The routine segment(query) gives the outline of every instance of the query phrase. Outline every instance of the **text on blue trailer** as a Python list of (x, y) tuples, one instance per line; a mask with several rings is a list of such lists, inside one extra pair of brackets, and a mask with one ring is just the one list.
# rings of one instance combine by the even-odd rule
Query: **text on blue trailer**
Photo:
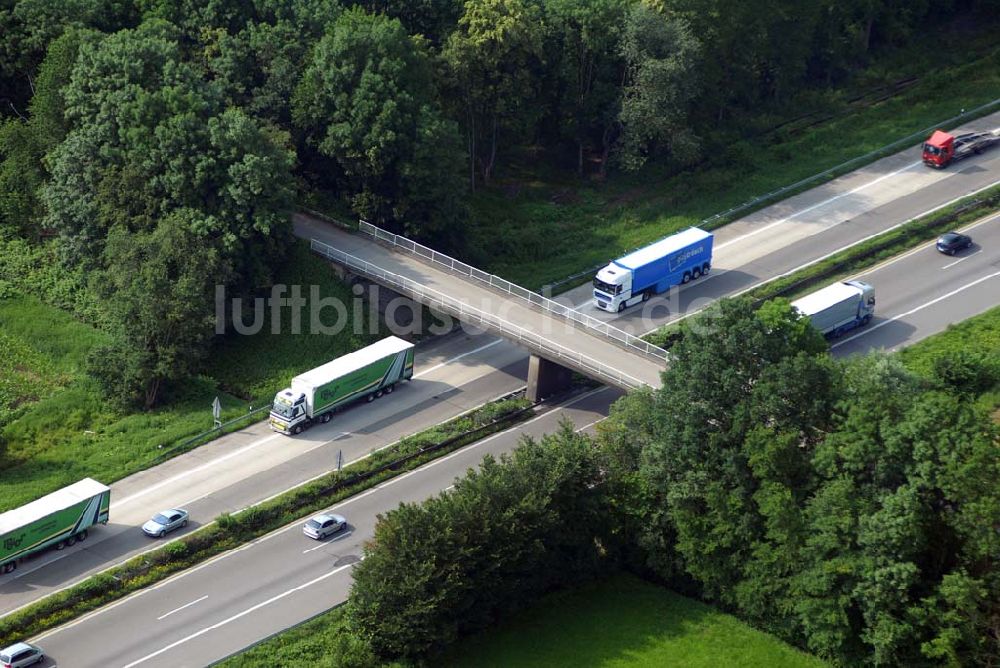
[(617, 312), (664, 291), (675, 285), (683, 284), (707, 274), (711, 267), (713, 234), (697, 228), (689, 228), (615, 260), (599, 271), (593, 281), (595, 302), (597, 307), (606, 311)]
[(837, 337), (854, 328), (866, 325), (872, 319), (875, 309), (875, 287), (861, 281), (853, 280), (834, 284), (792, 302), (792, 306), (805, 316), (809, 317), (812, 325), (824, 335), (833, 338)]

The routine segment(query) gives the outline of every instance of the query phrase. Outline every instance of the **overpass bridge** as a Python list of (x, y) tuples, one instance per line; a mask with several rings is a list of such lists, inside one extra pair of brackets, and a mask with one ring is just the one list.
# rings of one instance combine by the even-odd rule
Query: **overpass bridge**
[(310, 238), (311, 249), (332, 262), (418, 302), (512, 341), (530, 351), (528, 395), (535, 398), (547, 395), (568, 381), (568, 370), (577, 371), (601, 382), (628, 390), (644, 386), (660, 388), (660, 374), (666, 366), (666, 351), (604, 322), (403, 237), (362, 221), (358, 234), (325, 223), (321, 228), (314, 220), (296, 214), (295, 221), (300, 236)]

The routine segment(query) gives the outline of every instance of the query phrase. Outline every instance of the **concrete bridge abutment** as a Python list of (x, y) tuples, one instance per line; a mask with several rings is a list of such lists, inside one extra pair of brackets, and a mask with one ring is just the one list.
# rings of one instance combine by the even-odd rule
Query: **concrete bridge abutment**
[(533, 354), (530, 355), (527, 382), (526, 398), (533, 402), (538, 401), (570, 387), (572, 379), (572, 371), (563, 366)]

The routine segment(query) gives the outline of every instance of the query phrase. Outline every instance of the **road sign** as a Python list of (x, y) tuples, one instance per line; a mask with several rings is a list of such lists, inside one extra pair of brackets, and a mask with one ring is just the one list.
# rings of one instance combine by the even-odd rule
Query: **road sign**
[(217, 427), (221, 426), (221, 403), (218, 397), (216, 396), (213, 402), (212, 407), (213, 416), (216, 428)]

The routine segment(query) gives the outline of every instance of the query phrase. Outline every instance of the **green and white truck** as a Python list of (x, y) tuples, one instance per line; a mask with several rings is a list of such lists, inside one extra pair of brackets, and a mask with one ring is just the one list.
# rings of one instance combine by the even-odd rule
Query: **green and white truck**
[(314, 422), (328, 422), (336, 409), (362, 398), (371, 401), (384, 394), (391, 393), (398, 382), (410, 379), (413, 373), (414, 345), (394, 336), (390, 336), (360, 350), (348, 354), (293, 378), (289, 387), (276, 394), (271, 410), (269, 423), (272, 430), (287, 434), (297, 434)]
[(18, 508), (0, 514), (0, 572), (7, 573), (15, 569), (18, 561), (52, 546), (61, 549), (76, 542), (85, 540), (89, 529), (98, 523), (107, 524), (109, 516), (110, 488), (90, 478), (86, 478), (80, 481)]

